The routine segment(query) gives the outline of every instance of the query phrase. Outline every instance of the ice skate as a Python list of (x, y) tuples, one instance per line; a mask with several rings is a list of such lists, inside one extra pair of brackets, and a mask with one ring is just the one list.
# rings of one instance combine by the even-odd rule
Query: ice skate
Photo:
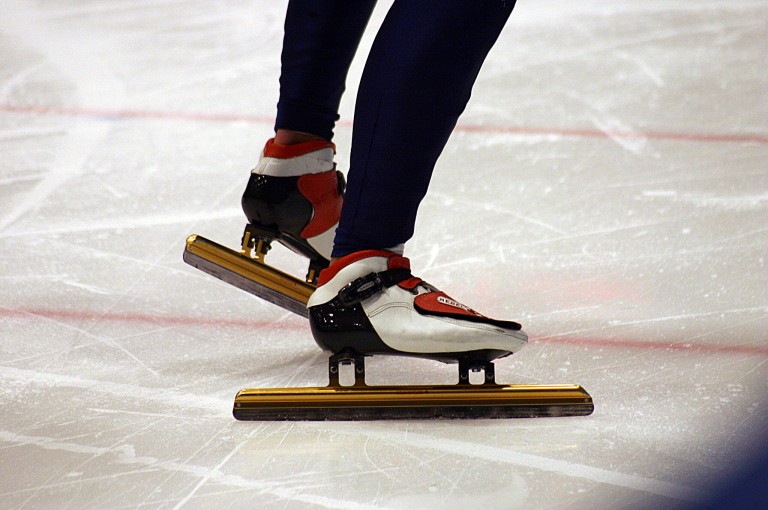
[[(245, 228), (239, 252), (197, 235), (190, 236), (187, 240), (184, 258), (186, 262), (226, 282), (300, 315), (306, 316), (306, 302), (314, 290), (320, 270), (328, 266), (333, 240), (343, 201), (344, 179), (340, 172), (336, 171), (334, 161), (335, 148), (332, 143), (320, 140), (287, 146), (276, 144), (271, 139), (265, 147), (258, 165), (253, 170), (242, 198), (242, 207), (248, 222)], [(275, 240), (309, 260), (309, 266), (306, 278), (300, 279), (271, 267), (265, 263), (265, 257)]]
[[(589, 394), (578, 385), (497, 385), (493, 361), (519, 351), (527, 343), (527, 336), (518, 323), (488, 318), (468, 308), (411, 274), (408, 259), (386, 251), (363, 251), (340, 259), (321, 273), (318, 288), (308, 301), (310, 323), (315, 340), (322, 349), (332, 354), (329, 361), (329, 387), (274, 389), (246, 389), (237, 395), (233, 412), (236, 418), (247, 420), (339, 420), (449, 418), (501, 418), (590, 414), (594, 408)], [(447, 386), (368, 386), (365, 382), (365, 357), (375, 355), (412, 356), (459, 364), (459, 384)], [(343, 365), (354, 365), (354, 384), (343, 386), (338, 375)], [(469, 372), (482, 372), (481, 382), (471, 384)]]
[(488, 318), (461, 304), (422, 280), (411, 275), (409, 259), (386, 251), (371, 250), (351, 254), (340, 259), (322, 273), (320, 285), (309, 301), (310, 323), (315, 340), (323, 350), (332, 352), (353, 351), (362, 355), (384, 354), (422, 357), (450, 361), (461, 359), (487, 361), (508, 355), (521, 349), (528, 339), (518, 323)]

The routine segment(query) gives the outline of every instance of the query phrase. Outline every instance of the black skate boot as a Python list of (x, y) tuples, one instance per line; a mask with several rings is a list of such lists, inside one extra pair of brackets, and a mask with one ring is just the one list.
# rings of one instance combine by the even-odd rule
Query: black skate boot
[(320, 270), (328, 266), (336, 228), (340, 217), (345, 183), (342, 174), (336, 171), (334, 162), (335, 146), (330, 142), (319, 140), (289, 146), (276, 144), (270, 139), (265, 147), (258, 165), (252, 172), (241, 201), (243, 210), (248, 220), (243, 239), (243, 249), (252, 248), (258, 257), (266, 254), (272, 241), (276, 240), (297, 253), (311, 260), (306, 282), (315, 284)]

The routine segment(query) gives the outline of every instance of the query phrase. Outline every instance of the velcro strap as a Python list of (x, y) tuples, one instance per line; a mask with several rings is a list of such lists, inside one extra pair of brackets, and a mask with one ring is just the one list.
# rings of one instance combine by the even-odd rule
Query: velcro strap
[(385, 288), (391, 287), (399, 283), (412, 277), (410, 270), (405, 268), (397, 268), (376, 273), (376, 271), (353, 281), (340, 290), (338, 297), (339, 303), (345, 307), (350, 307), (363, 301), (375, 295)]

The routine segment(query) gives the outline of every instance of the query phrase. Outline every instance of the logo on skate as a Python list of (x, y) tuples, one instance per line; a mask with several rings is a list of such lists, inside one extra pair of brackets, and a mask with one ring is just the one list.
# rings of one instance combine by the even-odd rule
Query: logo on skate
[(453, 307), (461, 309), (467, 312), (474, 312), (470, 308), (449, 298), (445, 296), (438, 296), (437, 299), (438, 303), (440, 303), (444, 305)]

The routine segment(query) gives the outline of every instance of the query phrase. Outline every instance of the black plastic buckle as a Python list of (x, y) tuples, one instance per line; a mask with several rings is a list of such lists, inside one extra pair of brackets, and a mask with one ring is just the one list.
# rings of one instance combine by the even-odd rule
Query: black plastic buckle
[(383, 289), (397, 284), (411, 277), (411, 272), (407, 269), (399, 268), (397, 269), (392, 269), (377, 273), (373, 272), (363, 277), (356, 279), (341, 289), (338, 294), (339, 303), (344, 307), (351, 307), (377, 294)]
[(341, 289), (338, 294), (338, 298), (341, 305), (345, 307), (350, 307), (363, 301), (377, 294), (384, 286), (380, 277), (380, 273), (371, 273), (363, 277), (358, 278)]

